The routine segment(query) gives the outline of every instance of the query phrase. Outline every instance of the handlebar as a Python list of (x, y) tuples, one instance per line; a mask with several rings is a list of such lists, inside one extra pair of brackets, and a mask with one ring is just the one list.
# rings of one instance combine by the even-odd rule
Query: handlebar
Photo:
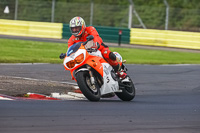
[[(89, 40), (90, 41), (94, 39), (94, 36), (93, 35), (89, 35), (86, 39), (88, 39), (84, 42), (83, 42), (82, 46), (83, 44), (83, 46), (87, 44)], [(59, 57), (60, 59), (64, 59), (66, 57), (66, 53), (64, 54), (65, 53), (61, 53)], [(90, 48), (85, 50), (89, 51), (87, 52), (96, 52), (98, 50)]]
[(84, 42), (83, 45), (86, 45), (88, 41), (90, 41), (94, 39), (94, 36), (93, 35), (89, 35), (86, 39), (88, 40)]

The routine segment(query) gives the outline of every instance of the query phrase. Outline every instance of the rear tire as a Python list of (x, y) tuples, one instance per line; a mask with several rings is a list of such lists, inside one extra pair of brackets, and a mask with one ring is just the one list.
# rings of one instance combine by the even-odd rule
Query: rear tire
[(79, 71), (76, 75), (76, 77), (77, 83), (81, 91), (86, 98), (91, 101), (99, 101), (101, 96), (100, 92), (100, 88), (96, 82), (95, 85), (91, 85), (89, 72), (87, 71)]
[(122, 91), (123, 92), (117, 92), (115, 93), (121, 100), (126, 101), (132, 101), (130, 100), (134, 99), (135, 95), (135, 88), (134, 84), (129, 76), (127, 75), (129, 77), (127, 77), (129, 80), (129, 82), (122, 82), (119, 84), (120, 88)]

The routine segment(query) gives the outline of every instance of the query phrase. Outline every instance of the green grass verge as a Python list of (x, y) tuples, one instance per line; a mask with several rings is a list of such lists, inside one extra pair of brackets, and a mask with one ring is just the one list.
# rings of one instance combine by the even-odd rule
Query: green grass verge
[[(60, 53), (68, 51), (67, 50), (67, 44), (61, 43), (54, 43), (44, 42), (30, 41), (18, 40), (4, 39), (0, 39), (0, 63), (61, 63), (63, 62), (59, 58)], [(128, 64), (200, 64), (200, 53), (177, 52), (171, 51), (152, 50), (127, 48), (115, 48), (111, 47), (110, 50), (119, 52), (122, 55), (123, 59), (126, 59)]]

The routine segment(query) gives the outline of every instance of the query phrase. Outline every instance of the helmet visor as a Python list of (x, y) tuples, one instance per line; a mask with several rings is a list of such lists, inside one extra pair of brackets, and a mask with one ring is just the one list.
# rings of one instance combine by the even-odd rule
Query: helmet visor
[(71, 27), (71, 30), (72, 34), (78, 34), (81, 30), (81, 26), (77, 26), (75, 27)]

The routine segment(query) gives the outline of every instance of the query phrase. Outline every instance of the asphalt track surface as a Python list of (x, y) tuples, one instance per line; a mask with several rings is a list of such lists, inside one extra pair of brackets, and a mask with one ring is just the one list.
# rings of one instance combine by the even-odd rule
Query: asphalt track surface
[[(157, 132), (168, 133), (200, 133), (200, 65), (127, 65), (129, 70), (128, 73), (135, 83), (136, 89), (136, 96), (134, 100), (130, 102), (124, 102), (115, 97), (111, 99), (103, 99), (99, 102), (90, 102), (86, 100), (45, 101), (35, 100), (13, 101), (0, 101), (0, 133), (51, 133), (95, 133), (99, 132), (104, 133), (131, 133), (135, 132), (140, 133), (153, 133)], [(68, 72), (64, 71), (62, 64), (0, 64), (0, 75), (31, 78), (64, 82), (71, 82), (71, 78)]]

